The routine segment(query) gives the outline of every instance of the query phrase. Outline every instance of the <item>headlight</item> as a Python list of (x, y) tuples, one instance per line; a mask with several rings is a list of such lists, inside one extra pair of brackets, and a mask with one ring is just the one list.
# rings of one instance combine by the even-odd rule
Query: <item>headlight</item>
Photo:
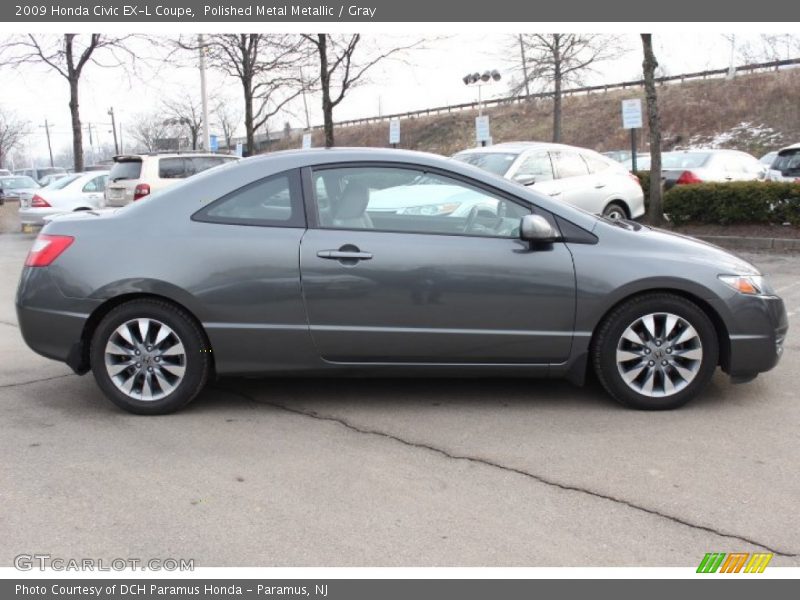
[(397, 214), (414, 215), (446, 215), (450, 214), (460, 206), (460, 203), (444, 203), (440, 204), (434, 204), (404, 208), (399, 210)]
[(747, 295), (761, 295), (767, 293), (767, 286), (764, 277), (759, 275), (719, 275), (718, 278), (724, 283), (738, 292)]

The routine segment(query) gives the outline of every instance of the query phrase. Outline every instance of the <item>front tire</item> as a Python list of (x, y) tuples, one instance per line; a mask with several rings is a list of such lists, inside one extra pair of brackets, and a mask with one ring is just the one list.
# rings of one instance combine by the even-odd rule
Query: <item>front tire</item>
[(198, 395), (207, 381), (210, 369), (210, 356), (203, 333), (193, 319), (183, 310), (165, 301), (144, 299), (127, 302), (111, 310), (101, 321), (93, 335), (90, 348), (90, 360), (93, 373), (98, 385), (113, 403), (131, 413), (147, 415), (167, 414), (183, 407)]
[(635, 297), (621, 304), (606, 317), (598, 328), (592, 347), (592, 358), (595, 370), (602, 385), (616, 400), (629, 407), (646, 410), (661, 410), (677, 408), (687, 403), (704, 389), (712, 377), (718, 363), (719, 345), (713, 324), (703, 310), (686, 298), (668, 293), (654, 293)]
[(616, 201), (612, 201), (607, 205), (603, 211), (603, 216), (609, 219), (614, 220), (628, 219), (628, 213), (625, 207), (622, 203)]

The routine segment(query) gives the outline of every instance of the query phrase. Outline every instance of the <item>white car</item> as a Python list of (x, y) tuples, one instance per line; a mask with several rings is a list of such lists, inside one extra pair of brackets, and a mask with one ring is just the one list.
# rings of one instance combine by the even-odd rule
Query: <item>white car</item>
[(755, 181), (765, 179), (767, 168), (753, 156), (741, 151), (726, 149), (695, 149), (683, 151), (675, 151), (662, 153), (662, 179), (666, 191), (677, 185), (682, 185), (709, 182)]
[(778, 151), (769, 170), (767, 178), (771, 181), (794, 182), (800, 182), (800, 144), (794, 144)]
[(104, 207), (117, 207), (125, 205), (177, 183), (193, 175), (214, 167), (239, 160), (237, 156), (211, 153), (155, 153), (150, 154), (114, 156), (114, 164), (111, 168), (103, 202)]
[(77, 211), (99, 209), (109, 172), (94, 171), (89, 173), (73, 174), (58, 180), (49, 186), (38, 190), (30, 198), (22, 197), (19, 213), (22, 225), (43, 225), (46, 217)]
[(576, 206), (587, 211), (614, 219), (630, 219), (644, 216), (644, 195), (638, 178), (626, 170), (625, 166), (592, 150), (560, 144), (536, 142), (512, 142), (466, 150), (456, 154), (453, 158), (479, 167), (527, 186), (532, 186), (535, 190)]

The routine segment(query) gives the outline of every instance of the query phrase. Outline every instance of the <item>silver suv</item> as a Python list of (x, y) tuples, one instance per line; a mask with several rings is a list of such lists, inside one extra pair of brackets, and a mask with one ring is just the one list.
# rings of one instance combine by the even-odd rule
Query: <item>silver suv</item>
[(104, 195), (103, 206), (112, 207), (123, 206), (176, 183), (188, 177), (219, 165), (239, 159), (235, 156), (209, 153), (161, 153), (157, 154), (125, 155), (115, 156)]

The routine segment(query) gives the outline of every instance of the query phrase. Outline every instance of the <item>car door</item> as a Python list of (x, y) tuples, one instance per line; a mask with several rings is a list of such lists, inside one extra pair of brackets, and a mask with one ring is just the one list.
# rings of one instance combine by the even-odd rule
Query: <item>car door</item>
[(103, 198), (104, 189), (108, 178), (106, 174), (103, 174), (91, 179), (85, 184), (81, 190), (81, 198), (77, 200), (84, 205), (89, 205), (95, 208), (99, 207)]
[(558, 196), (563, 187), (563, 182), (555, 178), (552, 163), (549, 152), (545, 150), (536, 150), (526, 153), (507, 177), (525, 185), (533, 186), (536, 191), (549, 195)]
[(558, 199), (588, 211), (600, 214), (604, 207), (604, 201), (605, 193), (603, 189), (590, 174), (588, 167), (578, 152), (568, 149), (551, 150), (551, 155), (557, 178), (561, 183), (560, 193), (556, 196)]
[(303, 295), (313, 339), (323, 360), (346, 363), (545, 364), (565, 361), (570, 351), (574, 325), (575, 283), (571, 254), (561, 242), (537, 251), (518, 238), (519, 219), (532, 208), (480, 184), (410, 166), (367, 165), (307, 170), (304, 187), (311, 226), (302, 240), (300, 258)]

